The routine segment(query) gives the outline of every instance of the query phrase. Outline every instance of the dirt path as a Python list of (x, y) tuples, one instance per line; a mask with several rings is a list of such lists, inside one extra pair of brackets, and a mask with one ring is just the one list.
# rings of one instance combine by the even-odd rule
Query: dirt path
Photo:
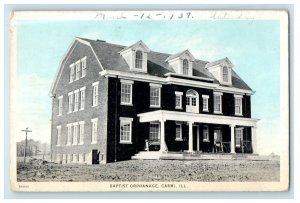
[(227, 160), (195, 160), (191, 161), (169, 160), (130, 160), (116, 163), (111, 163), (104, 165), (63, 165), (45, 162), (29, 163), (18, 163), (17, 170), (17, 175), (18, 181), (40, 181), (44, 182), (51, 181), (133, 181), (209, 181), (213, 182), (218, 181), (279, 181), (280, 173), (280, 166), (279, 161), (274, 160), (268, 161)]

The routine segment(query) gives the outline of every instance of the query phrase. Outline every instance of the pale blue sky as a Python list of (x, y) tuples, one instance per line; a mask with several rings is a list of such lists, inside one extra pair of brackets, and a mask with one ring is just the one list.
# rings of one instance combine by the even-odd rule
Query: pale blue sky
[[(61, 59), (76, 36), (94, 39), (101, 39), (113, 43), (125, 45), (130, 45), (141, 39), (152, 50), (173, 54), (188, 49), (198, 59), (210, 61), (228, 57), (234, 65), (234, 69), (256, 93), (252, 98), (252, 117), (261, 119), (258, 125), (258, 141), (261, 146), (270, 145), (267, 150), (261, 147), (262, 153), (268, 153), (272, 151), (278, 152), (278, 148), (279, 128), (279, 94), (280, 34), (279, 21), (245, 20), (221, 20), (217, 21), (209, 20), (192, 20), (188, 21), (17, 21), (17, 72), (19, 88), (17, 89), (18, 99), (22, 101), (17, 109), (18, 115), (17, 126), (23, 128), (28, 126), (33, 129), (32, 137), (44, 141), (50, 141), (51, 98), (47, 96)], [(22, 134), (16, 138), (19, 140), (23, 138)]]

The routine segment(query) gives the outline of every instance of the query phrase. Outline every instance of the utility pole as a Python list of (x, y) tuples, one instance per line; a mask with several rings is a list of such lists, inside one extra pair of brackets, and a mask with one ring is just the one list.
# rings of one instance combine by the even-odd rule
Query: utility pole
[(26, 136), (25, 142), (24, 155), (24, 164), (26, 161), (26, 155), (27, 141), (27, 133), (29, 132), (33, 132), (30, 130), (28, 130), (28, 126), (25, 130), (20, 130), (23, 132), (25, 132)]

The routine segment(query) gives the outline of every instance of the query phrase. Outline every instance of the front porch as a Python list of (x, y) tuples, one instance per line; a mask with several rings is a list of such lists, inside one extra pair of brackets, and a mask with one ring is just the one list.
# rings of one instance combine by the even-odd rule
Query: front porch
[[(159, 157), (165, 157), (166, 152), (180, 152), (181, 156), (177, 155), (175, 157), (185, 156), (185, 154), (194, 155), (192, 154), (198, 155), (201, 153), (210, 153), (229, 154), (241, 153), (256, 154), (256, 125), (257, 119), (238, 117), (233, 117), (218, 115), (196, 114), (197, 113), (178, 112), (158, 110), (156, 111), (139, 114), (140, 123), (149, 123), (149, 136), (148, 140), (145, 140), (145, 151), (152, 151), (158, 150), (161, 156)], [(153, 136), (157, 130), (157, 137)]]

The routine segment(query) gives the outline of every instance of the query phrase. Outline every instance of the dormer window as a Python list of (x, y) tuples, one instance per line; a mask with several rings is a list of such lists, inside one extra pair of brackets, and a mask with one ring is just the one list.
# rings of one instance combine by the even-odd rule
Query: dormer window
[(189, 75), (189, 63), (187, 59), (184, 59), (183, 62), (183, 75)]
[(137, 51), (136, 53), (135, 64), (135, 68), (142, 69), (143, 59), (143, 53), (141, 51)]
[(147, 68), (148, 54), (150, 51), (150, 49), (141, 41), (139, 41), (134, 44), (130, 46), (126, 47), (119, 52), (120, 54), (124, 59), (129, 67), (129, 68), (131, 71), (142, 72), (147, 72)]
[(228, 82), (228, 67), (224, 66), (226, 67), (223, 67), (223, 80), (224, 82)]

